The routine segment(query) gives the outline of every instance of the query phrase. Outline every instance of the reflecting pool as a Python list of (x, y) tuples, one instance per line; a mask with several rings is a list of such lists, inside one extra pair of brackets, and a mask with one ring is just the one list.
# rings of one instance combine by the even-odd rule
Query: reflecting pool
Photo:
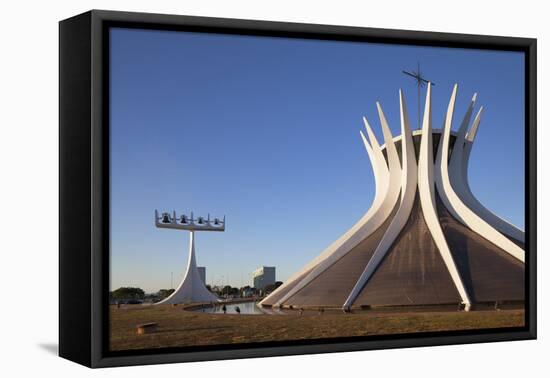
[[(240, 311), (240, 314), (250, 315), (257, 314), (261, 314), (265, 313), (259, 308), (254, 301), (250, 301), (246, 302), (238, 303), (225, 304), (227, 314), (238, 314), (237, 307)], [(223, 313), (223, 303), (218, 303), (212, 307), (200, 308), (193, 310), (194, 312), (215, 313)]]

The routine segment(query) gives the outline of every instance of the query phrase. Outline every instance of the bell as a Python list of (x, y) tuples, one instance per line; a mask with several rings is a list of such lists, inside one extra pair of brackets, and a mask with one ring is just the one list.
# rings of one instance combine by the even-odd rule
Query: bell
[(162, 223), (171, 223), (171, 221), (170, 217), (168, 213), (163, 213), (162, 216)]
[(180, 222), (183, 224), (187, 224), (188, 222), (187, 217), (184, 215), (182, 215), (180, 219)]
[(214, 220), (214, 225), (219, 225), (219, 220), (220, 219), (216, 218)]
[(198, 220), (198, 224), (203, 224), (204, 223), (203, 218), (204, 217), (199, 217)]

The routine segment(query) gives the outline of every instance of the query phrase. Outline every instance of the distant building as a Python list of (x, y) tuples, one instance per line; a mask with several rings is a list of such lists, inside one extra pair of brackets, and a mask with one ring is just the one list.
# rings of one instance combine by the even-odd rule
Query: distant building
[(253, 286), (254, 288), (263, 290), (267, 285), (271, 285), (275, 283), (276, 279), (276, 271), (275, 267), (270, 267), (264, 266), (259, 268), (253, 272)]
[(199, 275), (201, 279), (203, 284), (206, 284), (206, 267), (197, 267), (199, 274)]

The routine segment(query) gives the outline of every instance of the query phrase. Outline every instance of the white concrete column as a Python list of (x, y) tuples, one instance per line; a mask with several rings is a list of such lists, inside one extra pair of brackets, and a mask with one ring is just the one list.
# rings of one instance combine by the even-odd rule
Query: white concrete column
[(380, 146), (366, 118), (363, 118), (369, 140), (361, 133), (366, 149), (370, 156), (371, 151), (374, 159), (374, 173), (379, 176), (374, 180), (381, 183), (380, 189), (384, 191), (375, 201), (371, 207), (357, 223), (323, 252), (324, 258), (303, 278), (296, 282), (290, 290), (280, 299), (274, 305), (279, 306), (321, 274), (335, 262), (344, 256), (362, 241), (376, 231), (390, 215), (397, 202), (401, 187), (401, 172), (399, 160), (392, 136), (388, 129), (384, 134), (388, 163), (385, 159)]
[(465, 307), (468, 311), (471, 305), (471, 301), (464, 285), (449, 248), (440, 224), (436, 206), (434, 180), (433, 147), (431, 104), (431, 83), (428, 84), (422, 130), (422, 135), (419, 158), (418, 175), (418, 184), (421, 206), (426, 223), (460, 296)]
[(159, 302), (156, 304), (172, 304), (196, 302), (215, 302), (220, 300), (207, 289), (201, 279), (197, 266), (195, 254), (194, 231), (190, 231), (189, 248), (187, 268), (184, 278), (178, 287), (170, 296)]
[[(400, 113), (402, 141), (401, 139), (403, 165), (401, 169), (401, 199), (400, 206), (372, 256), (343, 305), (343, 309), (346, 311), (350, 309), (357, 297), (374, 273), (397, 238), (399, 234), (407, 222), (413, 206), (417, 187), (417, 168), (414, 145), (412, 135), (409, 124), (409, 120), (403, 96), (401, 89), (399, 92), (400, 102)], [(377, 103), (380, 118), (384, 134), (389, 134), (388, 137), (391, 137), (391, 133), (383, 112), (381, 106)], [(389, 148), (396, 148), (392, 143)]]
[(475, 95), (458, 132), (449, 163), (449, 173), (452, 187), (463, 202), (467, 206), (489, 224), (498, 231), (509, 237), (524, 243), (525, 233), (521, 230), (485, 207), (474, 195), (471, 190), (468, 177), (468, 170), (470, 154), (480, 121), (483, 107), (481, 107), (474, 120), (471, 130), (467, 133), (473, 105), (475, 101)]
[(436, 160), (436, 166), (435, 179), (442, 201), (453, 216), (475, 232), (519, 260), (525, 262), (525, 255), (524, 250), (495, 229), (467, 206), (462, 201), (455, 192), (450, 181), (448, 160), (449, 158), (449, 150), (450, 134), (458, 86), (455, 84), (450, 100), (446, 116), (444, 129), (441, 137)]

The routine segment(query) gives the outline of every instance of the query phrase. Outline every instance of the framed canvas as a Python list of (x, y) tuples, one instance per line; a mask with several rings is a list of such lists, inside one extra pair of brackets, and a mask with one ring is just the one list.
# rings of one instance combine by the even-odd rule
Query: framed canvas
[(60, 22), (60, 188), (59, 355), (90, 367), (100, 367), (530, 339), (536, 338), (536, 39), (103, 11), (94, 10)]

